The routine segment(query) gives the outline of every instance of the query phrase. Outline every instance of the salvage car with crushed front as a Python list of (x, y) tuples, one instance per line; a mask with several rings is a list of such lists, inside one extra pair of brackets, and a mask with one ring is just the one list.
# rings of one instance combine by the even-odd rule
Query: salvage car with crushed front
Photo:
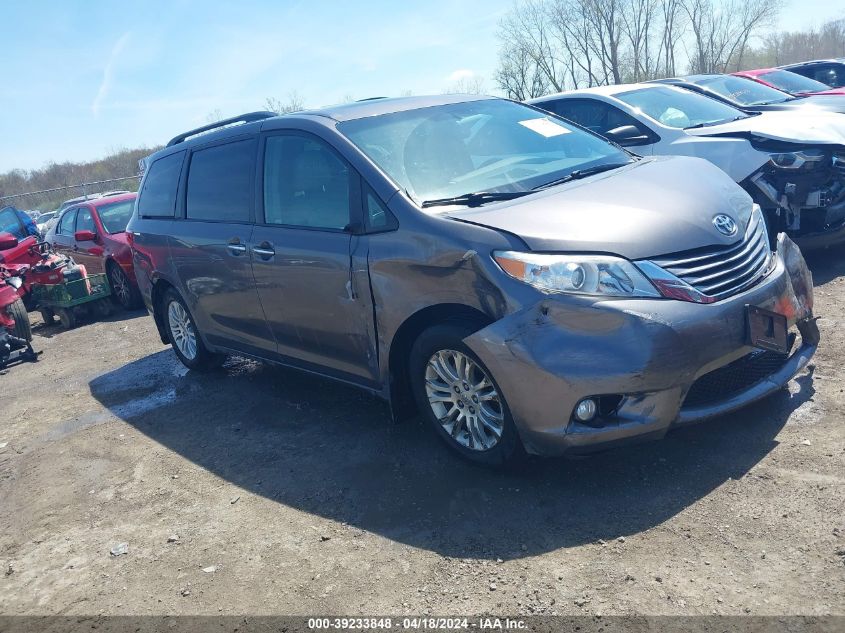
[(147, 159), (135, 214), (129, 224), (139, 288), (162, 338), (189, 369), (208, 369), (232, 352), (302, 369), (361, 387), (387, 399), (398, 417), (416, 408), (450, 447), (473, 461), (499, 465), (529, 453), (550, 454), (593, 449), (632, 439), (660, 437), (671, 429), (734, 410), (777, 391), (808, 363), (818, 345), (811, 276), (796, 245), (781, 232), (770, 245), (764, 215), (746, 192), (710, 163), (690, 157), (638, 157), (579, 127), (530, 106), (495, 98), (446, 95), (368, 101), (280, 116), (256, 112), (184, 133)]
[(721, 168), (746, 190), (764, 211), (772, 244), (777, 233), (783, 230), (805, 250), (845, 243), (845, 118), (838, 113), (814, 112), (810, 115), (800, 111), (744, 112), (720, 101), (674, 86), (642, 83), (616, 85), (577, 90), (534, 99), (530, 103), (577, 123), (643, 155), (680, 155), (704, 158)]

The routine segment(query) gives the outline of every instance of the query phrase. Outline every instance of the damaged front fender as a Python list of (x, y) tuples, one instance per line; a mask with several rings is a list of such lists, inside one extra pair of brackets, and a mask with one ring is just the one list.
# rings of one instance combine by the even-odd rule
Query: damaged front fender
[[(780, 235), (773, 270), (751, 289), (715, 303), (701, 304), (665, 299), (600, 300), (562, 295), (549, 295), (530, 306), (503, 317), (470, 336), (464, 341), (490, 370), (506, 400), (527, 451), (545, 454), (592, 449), (628, 439), (661, 436), (675, 425), (695, 422), (740, 408), (779, 389), (811, 360), (819, 339), (813, 316), (812, 277), (797, 246), (785, 235)], [(686, 395), (699, 379), (741, 360), (751, 363), (759, 351), (749, 345), (746, 311), (749, 304), (786, 315), (788, 324), (801, 332), (801, 345), (760, 380), (713, 402), (684, 406)], [(577, 423), (572, 414), (578, 402), (588, 397), (611, 406), (592, 424)]]

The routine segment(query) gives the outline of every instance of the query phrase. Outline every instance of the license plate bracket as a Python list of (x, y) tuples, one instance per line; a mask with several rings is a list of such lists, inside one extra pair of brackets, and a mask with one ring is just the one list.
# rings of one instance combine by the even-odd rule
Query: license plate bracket
[(747, 340), (750, 345), (758, 348), (783, 354), (787, 354), (789, 349), (788, 340), (788, 324), (786, 316), (757, 306), (746, 305), (747, 323)]

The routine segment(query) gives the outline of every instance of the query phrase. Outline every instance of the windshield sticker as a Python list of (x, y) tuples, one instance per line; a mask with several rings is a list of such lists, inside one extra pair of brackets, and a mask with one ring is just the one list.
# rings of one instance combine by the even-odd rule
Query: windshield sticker
[(540, 118), (521, 121), (518, 123), (531, 130), (548, 138), (570, 133), (570, 130), (559, 124), (547, 118)]

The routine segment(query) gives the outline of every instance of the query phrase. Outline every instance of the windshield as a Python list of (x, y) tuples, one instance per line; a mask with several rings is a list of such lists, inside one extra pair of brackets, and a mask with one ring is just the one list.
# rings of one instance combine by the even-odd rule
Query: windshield
[(124, 232), (133, 213), (135, 200), (131, 199), (111, 204), (100, 206), (97, 209), (101, 222), (106, 231), (110, 234)]
[(619, 99), (660, 123), (668, 127), (683, 129), (718, 124), (749, 116), (737, 109), (706, 96), (676, 88), (655, 86), (613, 95)]
[(792, 93), (799, 93), (818, 92), (830, 90), (830, 86), (817, 81), (789, 71), (781, 70), (774, 70), (759, 75), (760, 78), (781, 90)]
[(545, 115), (530, 107), (506, 100), (490, 99), (428, 107), (347, 121), (339, 124), (337, 128), (419, 203), (480, 192), (495, 193), (526, 192), (564, 177), (572, 172), (605, 164), (623, 164), (633, 161), (628, 153), (552, 115)]
[(792, 96), (783, 92), (747, 78), (729, 75), (720, 75), (696, 81), (697, 85), (703, 86), (722, 97), (742, 106), (751, 106), (781, 103), (791, 100)]

